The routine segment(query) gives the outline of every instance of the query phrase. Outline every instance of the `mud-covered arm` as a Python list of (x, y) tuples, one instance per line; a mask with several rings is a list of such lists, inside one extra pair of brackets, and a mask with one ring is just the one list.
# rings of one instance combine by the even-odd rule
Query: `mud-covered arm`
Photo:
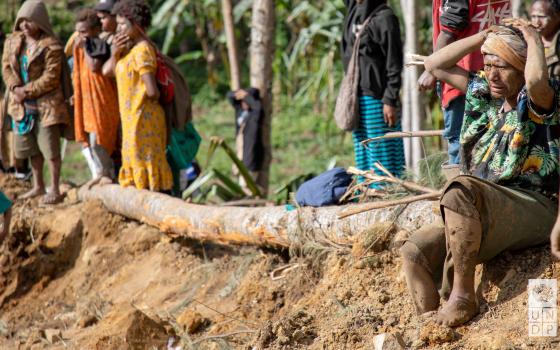
[(469, 72), (456, 65), (462, 58), (474, 51), (480, 49), (486, 37), (486, 32), (481, 32), (471, 36), (457, 41), (435, 52), (427, 58), (424, 63), (426, 70), (428, 71), (438, 79), (456, 88), (466, 94), (469, 77)]
[(27, 99), (35, 99), (52, 91), (61, 85), (61, 75), (63, 62), (65, 59), (65, 55), (62, 47), (51, 46), (45, 50), (45, 68), (40, 77), (24, 85), (24, 89)]
[(540, 36), (534, 28), (528, 25), (515, 26), (522, 31), (527, 44), (527, 61), (524, 74), (527, 89), (532, 105), (537, 108), (537, 112), (549, 112), (555, 110), (559, 106), (554, 106), (555, 100), (555, 91), (550, 85), (547, 62), (544, 53), (544, 47), (542, 42)]

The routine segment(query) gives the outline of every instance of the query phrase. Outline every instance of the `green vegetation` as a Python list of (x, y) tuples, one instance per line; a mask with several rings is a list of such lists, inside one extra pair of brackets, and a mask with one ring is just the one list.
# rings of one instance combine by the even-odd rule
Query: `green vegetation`
[[(339, 132), (331, 121), (334, 102), (342, 74), (342, 67), (339, 51), (342, 23), (345, 11), (343, 0), (276, 0), (276, 50), (273, 68), (274, 73), (273, 92), (274, 97), (273, 136), (273, 160), (271, 172), (271, 192), (296, 178), (309, 173), (320, 173), (332, 165), (348, 166), (353, 163), (351, 135)], [(154, 10), (153, 23), (150, 34), (160, 47), (181, 65), (194, 96), (195, 125), (203, 138), (198, 158), (201, 165), (205, 164), (211, 135), (223, 137), (229, 145), (234, 146), (234, 123), (233, 110), (224, 99), (229, 87), (229, 71), (221, 11), (221, 0), (148, 0)], [(243, 85), (248, 86), (248, 52), (250, 33), (252, 0), (233, 0), (235, 28), (239, 49)], [(95, 4), (97, 0), (44, 0), (47, 4), (55, 30), (63, 40), (68, 38), (73, 29), (73, 14), (78, 8)], [(63, 169), (63, 178), (80, 184), (89, 177), (87, 166), (80, 153), (80, 145), (69, 145)], [(421, 53), (429, 53), (431, 49), (431, 0), (419, 0), (418, 20), (422, 28), (418, 33)], [(435, 94), (426, 96), (427, 118), (423, 123), (426, 129), (439, 129), (443, 127), (442, 114)], [(4, 33), (10, 32), (21, 0), (0, 1), (0, 27)], [(217, 150), (211, 166), (224, 174), (231, 174), (231, 162), (223, 151)], [(438, 137), (424, 142), (429, 154), (441, 151), (444, 143)], [(402, 18), (399, 0), (389, 0), (397, 15)]]
[[(277, 111), (273, 119), (273, 153), (274, 159), (271, 170), (271, 193), (299, 175), (310, 173), (319, 173), (324, 171), (335, 162), (341, 166), (350, 166), (353, 162), (353, 155), (351, 135), (339, 132), (329, 116), (314, 113), (312, 107), (293, 106), (286, 99), (276, 106)], [(201, 165), (206, 164), (210, 142), (210, 137), (218, 135), (224, 138), (229, 145), (235, 145), (234, 138), (235, 129), (233, 108), (224, 100), (211, 107), (195, 108), (195, 126), (203, 139), (197, 159)], [(83, 183), (89, 176), (87, 165), (81, 154), (81, 147), (75, 143), (69, 145), (64, 162), (62, 173), (63, 179), (76, 183)], [(231, 174), (232, 163), (224, 151), (218, 148), (210, 165), (224, 174)], [(195, 106), (201, 106), (197, 101), (195, 97)]]

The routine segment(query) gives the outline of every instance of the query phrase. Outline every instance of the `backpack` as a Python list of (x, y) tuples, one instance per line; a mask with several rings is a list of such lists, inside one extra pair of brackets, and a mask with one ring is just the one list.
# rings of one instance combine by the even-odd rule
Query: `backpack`
[(327, 171), (310, 180), (309, 180), (302, 184), (296, 193), (296, 202), (301, 206), (308, 206), (319, 207), (337, 204), (346, 191), (352, 180), (352, 176), (346, 172), (346, 169), (339, 167)]
[(173, 102), (174, 97), (175, 85), (171, 75), (171, 70), (167, 65), (162, 53), (158, 49), (156, 52), (157, 57), (156, 59), (157, 63), (156, 74), (155, 73), (157, 83), (160, 93), (160, 104), (169, 104)]

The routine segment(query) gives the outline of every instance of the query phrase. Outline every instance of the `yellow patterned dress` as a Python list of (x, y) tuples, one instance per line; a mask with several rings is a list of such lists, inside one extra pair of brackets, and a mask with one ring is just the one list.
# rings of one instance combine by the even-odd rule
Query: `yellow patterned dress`
[(140, 42), (131, 49), (129, 53), (119, 60), (115, 70), (118, 89), (119, 105), (122, 127), (122, 165), (119, 175), (119, 182), (122, 187), (133, 186), (139, 189), (148, 189), (154, 191), (170, 190), (172, 186), (172, 173), (166, 158), (166, 125), (164, 111), (158, 101), (147, 97), (145, 84), (140, 77), (147, 73), (156, 73), (156, 51), (146, 42)]

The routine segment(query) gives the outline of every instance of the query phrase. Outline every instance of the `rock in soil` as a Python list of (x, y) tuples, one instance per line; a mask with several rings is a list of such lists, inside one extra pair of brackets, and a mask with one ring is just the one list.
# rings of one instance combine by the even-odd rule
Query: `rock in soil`
[(61, 340), (62, 338), (62, 334), (60, 330), (56, 329), (47, 329), (43, 331), (45, 339), (51, 344), (53, 344)]
[(400, 350), (405, 349), (406, 345), (401, 335), (397, 332), (398, 333), (383, 333), (376, 336), (375, 337), (373, 342), (373, 346), (375, 350)]
[(440, 325), (432, 321), (430, 321), (421, 329), (420, 334), (420, 340), (431, 345), (441, 344), (450, 342), (454, 340), (456, 336), (456, 333), (453, 329), (446, 326)]
[(208, 326), (211, 322), (209, 319), (205, 318), (198, 312), (190, 310), (187, 310), (177, 317), (177, 323), (181, 326), (190, 334), (194, 334), (198, 332), (202, 329)]

